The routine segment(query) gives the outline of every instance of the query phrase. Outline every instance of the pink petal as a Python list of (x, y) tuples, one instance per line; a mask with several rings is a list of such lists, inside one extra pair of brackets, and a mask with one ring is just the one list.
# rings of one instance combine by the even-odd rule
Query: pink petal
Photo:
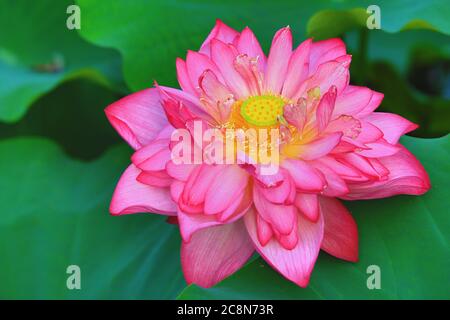
[(296, 246), (290, 250), (284, 248), (277, 240), (273, 238), (263, 247), (258, 240), (256, 222), (256, 213), (253, 211), (249, 211), (244, 218), (247, 229), (257, 250), (268, 263), (285, 277), (302, 287), (306, 287), (309, 281), (309, 279), (319, 252), (323, 236), (324, 225), (322, 217), (319, 217), (318, 221), (314, 223), (305, 218), (301, 215), (297, 215), (298, 221), (298, 241)]
[(328, 154), (338, 145), (340, 141), (342, 136), (342, 132), (334, 132), (319, 138), (311, 142), (301, 146), (299, 155), (302, 159), (307, 160), (311, 160), (315, 159), (320, 158)]
[(150, 172), (144, 171), (138, 175), (137, 180), (137, 181), (150, 186), (159, 187), (170, 187), (173, 181), (173, 180), (170, 176), (169, 177), (165, 171), (154, 171)]
[(264, 246), (269, 242), (273, 235), (273, 232), (271, 227), (269, 223), (264, 220), (261, 216), (262, 215), (256, 215), (257, 236), (260, 244), (262, 245), (260, 246)]
[(280, 204), (292, 204), (294, 199), (296, 190), (295, 189), (295, 184), (289, 174), (285, 172), (283, 180), (280, 184), (270, 187), (263, 187), (259, 189), (266, 199), (273, 203)]
[[(176, 89), (168, 87), (156, 85), (157, 89), (159, 90), (162, 103), (165, 112), (167, 116), (173, 118), (172, 120), (178, 119), (181, 123), (176, 125), (172, 124), (176, 128), (185, 128), (186, 126), (181, 124), (194, 119), (200, 119), (214, 123), (212, 118), (200, 103), (198, 97), (186, 92)], [(166, 104), (170, 102), (170, 107)]]
[(308, 76), (309, 60), (310, 51), (312, 40), (308, 39), (300, 44), (297, 48), (292, 55), (290, 59), (285, 81), (283, 86), (282, 95), (289, 98), (293, 96), (299, 88), (301, 84), (306, 78)]
[(329, 167), (318, 162), (317, 161), (314, 165), (316, 169), (321, 171), (326, 180), (327, 186), (323, 191), (323, 195), (333, 197), (341, 196), (347, 194), (349, 190), (345, 181)]
[(202, 204), (205, 200), (206, 196), (206, 192), (210, 189), (211, 185), (215, 178), (217, 174), (221, 172), (222, 168), (219, 166), (206, 165), (202, 165), (194, 169), (186, 183), (182, 196), (183, 203), (188, 206)]
[(319, 216), (319, 207), (318, 196), (315, 194), (297, 193), (295, 200), (295, 204), (302, 214), (304, 214), (310, 221), (315, 222), (318, 220)]
[(315, 73), (303, 83), (293, 99), (297, 99), (301, 97), (306, 97), (306, 93), (311, 89), (318, 87), (321, 93), (327, 92), (333, 85), (336, 86), (337, 91), (338, 95), (347, 87), (349, 80), (349, 72), (348, 68), (350, 60), (348, 57), (348, 61), (341, 62), (335, 61), (328, 62), (320, 65), (316, 73)]
[(151, 212), (169, 215), (176, 215), (176, 205), (172, 200), (170, 194), (169, 189), (150, 186), (139, 182), (136, 179), (141, 172), (138, 168), (131, 164), (122, 175), (117, 185), (112, 198), (110, 206), (110, 210), (111, 214), (116, 215), (144, 212)]
[(192, 85), (198, 94), (199, 80), (203, 73), (207, 70), (211, 70), (217, 77), (221, 82), (221, 75), (219, 70), (212, 60), (207, 56), (203, 54), (196, 52), (192, 51), (188, 51), (186, 61), (187, 69)]
[(317, 170), (311, 167), (306, 161), (289, 159), (282, 162), (282, 167), (287, 169), (289, 173), (293, 179), (297, 188), (304, 191), (315, 192), (320, 192), (324, 188), (325, 182), (323, 176)]
[(260, 189), (262, 189), (255, 184), (253, 191), (253, 198), (255, 206), (261, 216), (265, 220), (278, 232), (285, 235), (290, 234), (294, 226), (294, 222), (296, 218), (297, 212), (296, 208), (292, 205), (283, 205), (275, 204), (266, 199)]
[(160, 96), (156, 89), (146, 89), (127, 96), (108, 106), (105, 110), (106, 116), (112, 125), (122, 137), (126, 141), (135, 149), (137, 149), (151, 142), (167, 124), (167, 120), (160, 102)]
[(391, 156), (398, 152), (400, 150), (398, 146), (390, 144), (383, 139), (379, 139), (378, 141), (370, 143), (366, 143), (366, 145), (369, 149), (359, 151), (358, 154), (365, 157), (372, 158)]
[(368, 104), (362, 110), (358, 112), (358, 117), (362, 117), (366, 116), (370, 114), (376, 109), (378, 108), (378, 107), (381, 103), (384, 97), (384, 94), (378, 92), (372, 91), (373, 93), (372, 97)]
[(346, 48), (345, 44), (342, 40), (338, 38), (329, 39), (312, 43), (310, 52), (309, 71), (310, 75), (314, 74), (319, 66), (324, 63), (335, 60), (340, 57), (346, 54)]
[(179, 84), (183, 91), (187, 92), (191, 94), (196, 95), (197, 93), (194, 87), (193, 83), (192, 83), (187, 70), (186, 62), (180, 58), (177, 58), (176, 61), (177, 77)]
[(182, 242), (181, 255), (181, 260), (183, 272), (187, 283), (189, 284), (193, 283), (203, 287), (210, 287), (232, 274), (244, 265), (254, 252), (254, 248), (251, 240), (248, 235), (243, 222), (241, 220), (226, 225), (211, 227), (198, 231), (193, 235), (190, 242), (186, 243)]
[(237, 49), (218, 40), (211, 40), (211, 55), (212, 59), (219, 69), (227, 85), (233, 93), (237, 98), (244, 98), (248, 96), (250, 92), (248, 87), (245, 81), (237, 71), (234, 66), (234, 61), (238, 54)]
[(366, 108), (371, 100), (375, 92), (368, 88), (349, 85), (338, 97), (337, 95), (334, 113), (335, 116), (342, 115), (355, 115)]
[(266, 63), (266, 58), (264, 53), (257, 39), (253, 33), (250, 28), (246, 27), (241, 33), (239, 38), (237, 42), (237, 48), (240, 54), (246, 54), (248, 57), (253, 58), (257, 57), (258, 59), (260, 70), (262, 73), (265, 69)]
[(210, 185), (206, 193), (205, 200), (205, 205), (204, 209), (206, 214), (216, 214), (221, 212), (231, 205), (231, 203), (237, 199), (240, 194), (242, 194), (247, 186), (248, 180), (248, 174), (237, 165), (227, 165), (222, 168), (221, 173), (218, 173)]
[(323, 95), (317, 108), (316, 113), (316, 120), (317, 128), (320, 133), (325, 130), (331, 120), (331, 116), (333, 112), (335, 105), (337, 90), (335, 86), (331, 86), (330, 90)]
[(279, 30), (275, 35), (273, 39), (267, 63), (267, 68), (265, 76), (265, 89), (275, 94), (280, 94), (286, 75), (292, 50), (292, 36), (290, 28), (287, 27)]
[(166, 169), (168, 174), (175, 179), (182, 181), (187, 181), (192, 172), (198, 165), (188, 164), (175, 164), (171, 161), (166, 164)]
[(402, 117), (398, 115), (390, 113), (375, 112), (368, 115), (364, 119), (378, 128), (382, 131), (384, 135), (384, 139), (388, 142), (392, 144), (396, 144), (401, 136), (416, 129), (419, 126)]
[(215, 39), (219, 40), (225, 43), (233, 43), (235, 38), (240, 35), (238, 32), (221, 21), (221, 20), (217, 19), (216, 24), (204, 42), (201, 46), (199, 52), (210, 56), (211, 44), (211, 40)]
[(168, 149), (169, 147), (169, 141), (166, 139), (155, 139), (150, 143), (143, 147), (139, 149), (132, 155), (131, 159), (133, 163), (137, 166), (156, 154), (160, 151), (164, 149)]
[(321, 247), (321, 249), (334, 256), (341, 259), (353, 262), (358, 262), (358, 235), (357, 226), (353, 218), (345, 207), (339, 200), (332, 198), (324, 197), (320, 197), (320, 209), (324, 219), (324, 235)]
[(375, 181), (359, 183), (348, 183), (350, 193), (342, 198), (351, 200), (358, 199), (372, 199), (388, 197), (395, 195), (402, 194), (420, 195), (426, 192), (430, 187), (430, 183), (428, 175), (420, 163), (407, 149), (399, 144), (400, 150), (394, 155), (377, 159), (389, 172), (387, 178), (380, 181)]

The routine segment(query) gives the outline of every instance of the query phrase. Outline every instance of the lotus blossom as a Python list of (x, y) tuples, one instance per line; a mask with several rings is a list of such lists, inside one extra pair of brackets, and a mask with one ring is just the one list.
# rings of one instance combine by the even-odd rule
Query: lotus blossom
[[(351, 60), (344, 43), (338, 38), (314, 42), (309, 38), (293, 50), (291, 29), (287, 26), (276, 32), (269, 52), (266, 56), (252, 31), (247, 27), (241, 33), (218, 21), (198, 51), (188, 51), (186, 59), (176, 59), (177, 76), (181, 90), (157, 85), (130, 95), (108, 106), (105, 111), (110, 123), (135, 151), (131, 158), (131, 163), (120, 178), (111, 201), (110, 210), (113, 215), (148, 212), (166, 215), (179, 226), (182, 238), (181, 261), (186, 281), (205, 287), (210, 287), (236, 271), (245, 264), (255, 251), (271, 266), (286, 278), (302, 287), (307, 286), (320, 249), (335, 257), (352, 262), (358, 261), (358, 238), (356, 222), (340, 200), (377, 199), (401, 194), (420, 195), (430, 188), (429, 178), (421, 164), (398, 140), (418, 126), (395, 114), (374, 111), (381, 103), (384, 95), (367, 88), (349, 84), (349, 67)], [(281, 131), (279, 171), (270, 175), (262, 175), (260, 163), (212, 164), (201, 163), (175, 164), (171, 155), (173, 144), (171, 137), (175, 130), (183, 128), (191, 130), (193, 121), (200, 121), (206, 127), (222, 130), (226, 128), (277, 128)]]

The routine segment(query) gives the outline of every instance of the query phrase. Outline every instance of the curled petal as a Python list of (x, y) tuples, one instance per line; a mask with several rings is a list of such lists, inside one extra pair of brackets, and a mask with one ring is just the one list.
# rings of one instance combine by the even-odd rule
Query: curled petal
[(127, 214), (141, 212), (150, 212), (168, 215), (176, 215), (176, 205), (172, 200), (170, 194), (169, 189), (147, 185), (137, 181), (137, 177), (142, 171), (132, 164), (131, 164), (122, 175), (117, 185), (112, 198), (110, 206), (110, 210), (111, 214), (116, 215)]
[(167, 126), (167, 121), (160, 100), (160, 96), (157, 89), (146, 89), (127, 96), (108, 106), (105, 110), (106, 115), (111, 124), (126, 142), (127, 141), (135, 150), (151, 142), (163, 128)]
[(388, 197), (395, 195), (402, 194), (420, 195), (426, 192), (430, 187), (430, 181), (428, 176), (422, 165), (419, 162), (407, 149), (398, 144), (401, 150), (394, 155), (377, 159), (381, 165), (385, 167), (389, 173), (387, 177), (379, 181), (374, 181), (358, 183), (348, 183), (350, 193), (342, 198), (351, 200), (358, 199), (372, 199)]
[(235, 39), (239, 36), (239, 32), (238, 32), (224, 23), (220, 19), (216, 19), (216, 24), (206, 39), (201, 46), (199, 52), (205, 54), (209, 56), (211, 53), (211, 40), (215, 39), (219, 40), (225, 43), (233, 43)]

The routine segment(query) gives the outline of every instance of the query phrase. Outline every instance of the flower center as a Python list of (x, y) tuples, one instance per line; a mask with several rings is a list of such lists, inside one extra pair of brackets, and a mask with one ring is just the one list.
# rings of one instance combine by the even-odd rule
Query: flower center
[(249, 98), (242, 102), (240, 109), (240, 114), (247, 122), (256, 126), (272, 126), (277, 124), (279, 118), (283, 113), (283, 107), (286, 102), (282, 97), (271, 95), (263, 95), (259, 96), (253, 96)]

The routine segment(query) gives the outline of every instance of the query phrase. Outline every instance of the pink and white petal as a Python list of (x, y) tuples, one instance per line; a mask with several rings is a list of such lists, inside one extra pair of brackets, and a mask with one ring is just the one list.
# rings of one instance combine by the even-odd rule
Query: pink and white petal
[(211, 40), (215, 39), (219, 40), (227, 44), (229, 43), (233, 43), (235, 39), (239, 36), (239, 32), (230, 27), (224, 23), (220, 19), (216, 19), (216, 24), (206, 39), (201, 46), (199, 52), (205, 54), (209, 56), (211, 53)]
[(187, 284), (193, 283), (206, 288), (210, 287), (229, 276), (242, 267), (254, 252), (254, 246), (247, 232), (243, 220), (226, 225), (211, 227), (197, 231), (192, 237), (190, 242), (186, 243), (182, 242), (181, 253), (181, 260), (182, 268)]
[(223, 77), (226, 84), (235, 96), (237, 98), (244, 98), (250, 95), (250, 92), (246, 82), (235, 68), (234, 65), (235, 58), (237, 57), (238, 53), (237, 49), (218, 40), (213, 39), (211, 42), (211, 56), (213, 61), (218, 67)]
[(168, 149), (169, 147), (169, 141), (166, 139), (155, 139), (150, 143), (143, 147), (139, 149), (132, 155), (131, 160), (136, 166), (137, 166), (156, 154), (160, 151), (164, 149)]
[(295, 200), (295, 204), (302, 214), (304, 214), (310, 221), (315, 222), (318, 220), (319, 214), (319, 206), (318, 197), (316, 194), (298, 193), (297, 194)]
[(329, 123), (331, 119), (335, 105), (337, 91), (335, 86), (331, 86), (328, 92), (323, 95), (320, 101), (316, 111), (316, 125), (319, 133), (325, 130)]
[(287, 172), (283, 172), (284, 177), (282, 182), (278, 185), (275, 185), (271, 187), (267, 187), (263, 185), (263, 187), (259, 189), (263, 194), (265, 198), (274, 203), (279, 204), (292, 204), (292, 198), (295, 197), (295, 184), (290, 176)]
[(221, 83), (223, 80), (219, 70), (212, 60), (207, 56), (203, 54), (193, 51), (188, 51), (186, 59), (186, 64), (188, 73), (192, 84), (198, 94), (199, 80), (203, 73), (207, 70), (211, 70), (217, 77)]
[[(192, 119), (201, 119), (207, 121), (213, 121), (213, 119), (207, 112), (201, 104), (199, 100), (196, 96), (181, 90), (176, 89), (168, 87), (156, 85), (157, 89), (159, 90), (161, 99), (163, 102), (172, 101), (176, 101), (179, 109), (175, 111), (182, 114), (177, 118), (181, 118), (185, 121)], [(163, 104), (165, 111), (167, 114), (167, 107)]]
[(189, 177), (192, 172), (198, 165), (192, 164), (176, 164), (171, 161), (169, 161), (166, 165), (166, 170), (169, 175), (175, 179), (182, 181), (187, 181)]
[(338, 145), (340, 141), (342, 136), (342, 132), (335, 132), (326, 135), (315, 140), (311, 142), (300, 146), (299, 149), (299, 155), (302, 159), (307, 160), (312, 160), (320, 158), (328, 154)]
[(384, 94), (374, 91), (371, 99), (367, 105), (362, 110), (358, 112), (357, 116), (361, 118), (362, 117), (364, 117), (370, 114), (376, 110), (381, 103), (384, 97)]
[(187, 70), (186, 62), (180, 58), (177, 58), (176, 61), (177, 77), (179, 84), (183, 91), (187, 92), (191, 94), (196, 95), (197, 93), (194, 87), (193, 83), (192, 83)]
[(331, 168), (316, 161), (315, 166), (316, 168), (321, 171), (326, 180), (327, 186), (323, 191), (323, 195), (332, 197), (336, 197), (341, 196), (347, 194), (349, 190), (345, 181)]
[(172, 184), (170, 186), (170, 193), (171, 197), (174, 202), (178, 203), (180, 197), (184, 188), (185, 183), (177, 180), (173, 180)]
[(131, 94), (108, 106), (105, 110), (106, 115), (111, 124), (126, 142), (127, 141), (135, 150), (151, 142), (168, 123), (160, 101), (160, 96), (157, 89), (147, 89)]
[(150, 172), (146, 171), (142, 171), (139, 175), (138, 174), (137, 181), (150, 186), (165, 188), (166, 187), (170, 187), (172, 184), (173, 180), (170, 176), (169, 177), (165, 171), (154, 171)]
[(128, 214), (142, 212), (150, 212), (168, 215), (176, 215), (176, 205), (172, 199), (168, 188), (161, 188), (147, 185), (137, 181), (137, 177), (142, 171), (132, 164), (131, 164), (122, 175), (117, 185), (112, 198), (110, 206), (110, 210), (111, 214), (116, 215)]
[(358, 262), (358, 232), (356, 223), (351, 215), (342, 203), (338, 200), (334, 198), (324, 197), (321, 196), (319, 201), (321, 214), (324, 219), (324, 235), (321, 247), (321, 249), (325, 251), (331, 255), (341, 259), (353, 262)]
[(290, 59), (288, 69), (282, 91), (282, 95), (289, 98), (295, 95), (301, 84), (305, 80), (308, 75), (309, 62), (310, 50), (312, 44), (312, 40), (308, 39), (300, 44), (297, 48), (293, 53)]
[(259, 71), (264, 72), (266, 65), (266, 58), (264, 53), (256, 37), (250, 28), (246, 27), (241, 33), (237, 42), (236, 47), (240, 54), (246, 54), (248, 57), (253, 58), (257, 57), (258, 61)]
[(322, 191), (325, 185), (325, 180), (322, 174), (317, 170), (304, 161), (300, 160), (289, 159), (282, 162), (282, 167), (286, 169), (289, 173), (293, 179), (297, 189), (302, 190), (308, 192), (318, 192)]
[(141, 170), (148, 171), (156, 171), (165, 170), (166, 165), (171, 159), (171, 151), (169, 148), (165, 148), (157, 152), (146, 160), (139, 164), (138, 166)]
[(273, 39), (267, 62), (267, 67), (264, 82), (264, 86), (266, 90), (275, 94), (279, 94), (281, 92), (288, 68), (289, 62), (292, 52), (292, 36), (290, 28), (286, 27), (277, 31)]
[(256, 215), (256, 219), (257, 237), (261, 246), (265, 246), (271, 239), (273, 235), (273, 231), (272, 228), (269, 223), (262, 218), (261, 215)]
[(400, 149), (398, 146), (390, 144), (386, 140), (382, 139), (378, 139), (380, 140), (374, 142), (368, 143), (366, 143), (366, 145), (369, 149), (358, 151), (358, 154), (365, 157), (370, 158), (377, 158), (382, 157), (391, 156), (398, 152)]
[(294, 227), (291, 232), (290, 234), (286, 235), (275, 233), (275, 235), (276, 239), (281, 246), (285, 249), (290, 250), (294, 249), (296, 247), (298, 243), (298, 222), (297, 218), (294, 222)]
[(363, 120), (360, 119), (360, 126), (361, 124), (360, 132), (357, 137), (353, 139), (356, 143), (357, 142), (364, 144), (373, 142), (377, 141), (383, 137), (383, 133), (379, 128), (367, 121)]
[(202, 204), (205, 201), (207, 192), (211, 186), (216, 176), (223, 170), (222, 166), (205, 165), (201, 165), (194, 169), (187, 181), (184, 189), (182, 194), (181, 201), (184, 205), (189, 206), (193, 205), (194, 206)]
[(428, 175), (420, 163), (407, 149), (400, 145), (400, 151), (394, 155), (377, 159), (389, 172), (388, 176), (380, 181), (374, 181), (362, 183), (348, 183), (350, 193), (342, 198), (351, 200), (360, 199), (374, 199), (388, 197), (400, 194), (420, 195), (426, 192), (431, 187)]
[(374, 95), (374, 91), (370, 90), (369, 88), (349, 85), (338, 97), (337, 95), (336, 102), (334, 112), (334, 116), (345, 115), (355, 115), (366, 108), (369, 103)]
[(332, 38), (334, 39), (329, 39), (312, 43), (310, 52), (309, 71), (310, 76), (315, 73), (320, 65), (327, 62), (335, 60), (340, 57), (346, 55), (346, 48), (345, 44), (341, 39), (337, 38)]
[(384, 135), (384, 139), (388, 142), (392, 144), (396, 144), (401, 136), (416, 129), (419, 126), (402, 117), (396, 114), (379, 112), (374, 112), (365, 117), (364, 116), (364, 120), (370, 123), (378, 128), (382, 131)]
[(327, 92), (332, 85), (336, 86), (337, 91), (338, 95), (347, 87), (349, 80), (349, 72), (348, 67), (350, 59), (348, 57), (348, 61), (342, 62), (333, 61), (324, 63), (325, 64), (320, 65), (316, 73), (315, 73), (302, 84), (300, 88), (296, 94), (293, 98), (295, 100), (301, 97), (306, 97), (307, 92), (311, 89), (318, 87), (321, 93)]
[(277, 240), (273, 238), (263, 247), (258, 240), (256, 222), (256, 212), (251, 210), (243, 217), (248, 231), (252, 239), (256, 249), (261, 255), (265, 261), (289, 280), (302, 287), (306, 287), (308, 282), (320, 249), (324, 230), (323, 219), (320, 215), (318, 221), (314, 223), (305, 218), (301, 215), (297, 215), (298, 221), (298, 241), (296, 246), (290, 250), (285, 249)]
[(253, 189), (253, 198), (254, 204), (259, 213), (265, 221), (267, 221), (272, 227), (277, 232), (285, 235), (290, 234), (293, 228), (297, 213), (297, 209), (292, 205), (283, 205), (275, 204), (266, 199), (261, 191), (261, 187), (255, 185)]
[(217, 214), (227, 209), (231, 204), (234, 201), (243, 193), (248, 183), (248, 173), (236, 165), (225, 165), (223, 169), (217, 174), (206, 192), (204, 209), (206, 214)]

